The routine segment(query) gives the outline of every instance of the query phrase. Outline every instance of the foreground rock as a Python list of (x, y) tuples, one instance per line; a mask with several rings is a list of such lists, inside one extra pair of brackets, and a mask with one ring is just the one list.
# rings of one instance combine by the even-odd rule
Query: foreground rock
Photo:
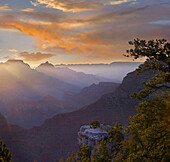
[(106, 140), (108, 138), (107, 134), (109, 130), (112, 127), (108, 125), (107, 126), (102, 124), (100, 124), (100, 127), (94, 128), (90, 125), (85, 125), (81, 126), (79, 131), (78, 134), (78, 142), (80, 147), (85, 143), (92, 151), (94, 147), (98, 142), (99, 142), (103, 140)]

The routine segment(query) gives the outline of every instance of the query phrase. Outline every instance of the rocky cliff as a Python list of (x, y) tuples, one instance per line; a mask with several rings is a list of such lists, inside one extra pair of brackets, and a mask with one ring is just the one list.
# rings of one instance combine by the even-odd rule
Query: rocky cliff
[(102, 95), (110, 93), (114, 91), (120, 84), (116, 83), (108, 82), (100, 82), (97, 84), (93, 83), (93, 84), (89, 86), (82, 89), (79, 93), (71, 92), (66, 92), (63, 97), (63, 101), (64, 101), (70, 105), (74, 105), (75, 108), (79, 108), (85, 106), (86, 106), (93, 103), (99, 99)]

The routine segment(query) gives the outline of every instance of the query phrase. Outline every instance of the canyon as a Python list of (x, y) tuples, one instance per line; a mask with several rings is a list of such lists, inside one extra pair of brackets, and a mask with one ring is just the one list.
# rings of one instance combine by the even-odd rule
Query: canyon
[(121, 85), (117, 88), (111, 93), (103, 95), (100, 99), (93, 103), (89, 105), (83, 107), (78, 110), (71, 112), (57, 115), (47, 120), (40, 126), (29, 129), (25, 129), (12, 124), (9, 124), (5, 118), (1, 115), (0, 118), (2, 125), (0, 132), (1, 139), (6, 142), (13, 154), (13, 160), (17, 162), (18, 161), (22, 161), (29, 162), (34, 160), (43, 162), (48, 161), (54, 162), (59, 160), (61, 156), (66, 157), (68, 152), (77, 151), (78, 147), (77, 134), (81, 126), (89, 123), (94, 120), (98, 120), (103, 123), (103, 121), (113, 126), (115, 122), (121, 122), (122, 124), (126, 124), (130, 116), (136, 115), (136, 107), (138, 104), (140, 102), (130, 97), (133, 92), (137, 92), (143, 89), (142, 81), (147, 81), (152, 75), (151, 73), (142, 73), (137, 76), (135, 72), (130, 72), (124, 79)]

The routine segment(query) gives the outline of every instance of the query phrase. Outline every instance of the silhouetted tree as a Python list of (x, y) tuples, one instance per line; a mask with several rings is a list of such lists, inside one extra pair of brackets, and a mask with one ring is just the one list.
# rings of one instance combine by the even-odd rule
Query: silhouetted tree
[[(147, 61), (136, 70), (138, 74), (142, 72), (151, 70), (154, 72), (154, 76), (150, 79), (148, 83), (143, 83), (146, 88), (142, 90), (138, 93), (135, 93), (132, 97), (142, 100), (145, 99), (145, 101), (137, 106), (138, 114), (130, 118), (128, 127), (125, 130), (128, 135), (125, 139), (122, 146), (122, 154), (115, 158), (115, 161), (162, 161), (167, 161), (169, 152), (170, 145), (169, 141), (170, 137), (169, 124), (170, 124), (168, 118), (170, 98), (169, 96), (170, 68), (169, 69), (170, 61), (169, 57), (170, 53), (170, 45), (165, 39), (153, 41), (155, 40), (147, 41), (138, 39), (128, 43), (135, 46), (135, 48), (127, 51), (129, 56), (133, 56), (135, 60), (140, 57), (147, 57)], [(145, 98), (150, 94), (158, 92), (160, 94), (149, 100)]]
[(130, 57), (130, 56), (136, 59), (140, 57), (144, 57), (148, 60), (141, 65), (140, 65), (138, 69), (136, 70), (137, 74), (141, 73), (142, 72), (147, 71), (147, 72), (151, 70), (154, 72), (154, 77), (153, 77), (146, 83), (144, 82), (145, 89), (142, 90), (138, 93), (134, 93), (133, 97), (137, 98), (137, 99), (141, 100), (145, 99), (148, 95), (159, 90), (168, 90), (170, 87), (168, 84), (170, 81), (170, 43), (168, 42), (164, 39), (160, 39), (155, 41), (153, 40), (148, 41), (137, 39), (136, 38), (133, 42), (131, 41), (130, 40), (129, 44), (134, 46), (134, 49), (127, 50), (127, 52), (128, 54), (124, 56)]
[(13, 162), (11, 161), (12, 155), (11, 153), (4, 142), (3, 144), (2, 141), (0, 141), (0, 162)]

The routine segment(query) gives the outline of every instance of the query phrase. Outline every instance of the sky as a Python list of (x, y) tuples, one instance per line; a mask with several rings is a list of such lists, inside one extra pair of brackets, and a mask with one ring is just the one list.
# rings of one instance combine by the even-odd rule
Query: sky
[(77, 64), (86, 63), (108, 63), (118, 61), (132, 61), (132, 58), (127, 58), (123, 56), (131, 46), (128, 45), (128, 41), (138, 38), (147, 40), (164, 38), (170, 41), (170, 0), (31, 0), (0, 0), (0, 62), (3, 62), (9, 59), (21, 59), (33, 66), (39, 65), (41, 62), (49, 61), (54, 64), (68, 64), (73, 63)]

